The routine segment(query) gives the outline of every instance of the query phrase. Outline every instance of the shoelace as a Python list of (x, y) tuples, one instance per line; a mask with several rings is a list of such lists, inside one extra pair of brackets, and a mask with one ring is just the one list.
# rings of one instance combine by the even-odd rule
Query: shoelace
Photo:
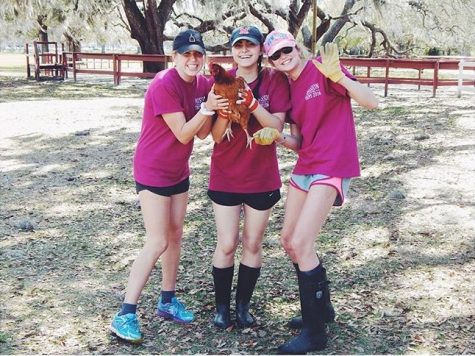
[(138, 328), (138, 321), (136, 317), (132, 316), (127, 316), (124, 320), (122, 324), (123, 325), (128, 324), (136, 328)]
[(185, 309), (184, 304), (177, 299), (176, 298), (177, 309)]

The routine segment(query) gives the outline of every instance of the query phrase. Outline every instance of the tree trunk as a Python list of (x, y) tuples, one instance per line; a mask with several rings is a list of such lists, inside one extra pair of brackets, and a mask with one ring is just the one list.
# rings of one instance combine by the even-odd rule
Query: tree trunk
[(312, 0), (303, 0), (301, 7), (297, 10), (298, 2), (294, 0), (295, 1), (291, 1), (289, 15), (289, 20), (288, 31), (295, 37), (296, 37), (301, 27), (311, 8), (312, 4)]
[[(48, 42), (48, 26), (44, 23), (48, 16), (44, 15), (38, 15), (37, 20), (37, 22), (39, 26), (38, 33), (38, 37), (39, 41)], [(45, 45), (42, 45), (42, 52), (44, 53), (49, 52), (49, 47), (47, 44), (43, 44)]]
[[(131, 37), (136, 40), (139, 44), (142, 54), (164, 54), (163, 41), (164, 43), (164, 33), (165, 26), (170, 17), (173, 6), (176, 0), (162, 0), (157, 8), (156, 0), (143, 0), (143, 12), (138, 8), (136, 0), (123, 0), (123, 8), (127, 18), (130, 27)], [(144, 62), (143, 72), (157, 72), (165, 68), (165, 63)]]
[[(301, 30), (303, 38), (303, 42), (306, 47), (310, 49), (311, 47), (312, 49), (312, 43), (313, 39), (312, 32), (308, 27), (309, 26), (303, 26)], [(319, 42), (317, 41), (325, 34), (329, 27), (330, 23), (330, 19), (325, 19), (317, 28), (317, 34), (315, 42)]]
[(68, 51), (73, 52), (80, 52), (81, 50), (81, 45), (79, 41), (73, 37), (70, 33), (66, 32), (64, 32), (63, 35), (65, 37), (66, 41), (66, 47)]
[(348, 13), (354, 5), (356, 1), (357, 0), (346, 0), (342, 13), (339, 19), (337, 19), (323, 37), (322, 41), (322, 45), (323, 45), (328, 42), (332, 42), (344, 26), (350, 19), (348, 15)]

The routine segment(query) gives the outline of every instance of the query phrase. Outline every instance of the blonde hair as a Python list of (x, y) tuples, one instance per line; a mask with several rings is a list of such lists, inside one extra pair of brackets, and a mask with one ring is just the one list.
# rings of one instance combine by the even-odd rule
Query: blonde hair
[(302, 48), (298, 45), (296, 45), (296, 49), (298, 50), (300, 54), (300, 58), (304, 60), (311, 59), (313, 56), (311, 52), (305, 47), (302, 47)]

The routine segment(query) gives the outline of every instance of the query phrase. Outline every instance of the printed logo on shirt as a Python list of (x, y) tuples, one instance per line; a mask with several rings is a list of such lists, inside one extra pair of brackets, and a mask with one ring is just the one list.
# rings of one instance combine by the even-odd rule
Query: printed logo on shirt
[(206, 97), (204, 95), (203, 97), (195, 98), (195, 108), (196, 110), (200, 110), (201, 103), (204, 102), (205, 102)]
[(269, 107), (269, 95), (267, 94), (258, 98), (258, 101), (259, 103), (262, 107), (267, 108)]
[(305, 96), (305, 100), (309, 100), (313, 98), (317, 97), (321, 95), (321, 92), (318, 84), (312, 84), (307, 91)]

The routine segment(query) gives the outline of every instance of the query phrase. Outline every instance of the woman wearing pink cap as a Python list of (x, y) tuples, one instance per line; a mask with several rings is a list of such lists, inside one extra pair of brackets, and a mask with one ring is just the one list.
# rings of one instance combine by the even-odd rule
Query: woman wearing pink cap
[[(239, 269), (236, 293), (236, 322), (239, 327), (248, 327), (255, 324), (255, 319), (249, 312), (250, 301), (262, 266), (262, 242), (272, 208), (280, 199), (281, 182), (279, 172), (275, 145), (247, 147), (248, 142), (246, 134), (236, 123), (231, 127), (234, 137), (226, 138), (225, 133), (228, 123), (225, 113), (221, 112), (210, 131), (215, 142), (211, 159), (209, 187), (208, 195), (212, 201), (217, 229), (217, 243), (213, 258), (213, 277), (215, 290), (216, 312), (213, 323), (219, 328), (226, 329), (232, 325), (230, 313), (230, 302), (234, 268), (234, 258), (238, 243), (242, 240), (242, 254)], [(272, 127), (279, 133), (282, 129), (286, 113), (290, 108), (288, 81), (284, 74), (270, 68), (262, 68), (263, 46), (264, 37), (259, 29), (252, 25), (235, 28), (230, 37), (233, 58), (238, 67), (227, 72), (233, 77), (240, 76), (245, 80), (249, 87), (243, 95), (243, 102), (252, 112), (248, 127), (250, 135), (264, 127)], [(240, 239), (240, 228), (241, 212), (243, 216), (243, 231)]]
[[(279, 352), (286, 354), (298, 354), (325, 349), (327, 342), (325, 322), (334, 319), (334, 311), (331, 305), (326, 273), (315, 251), (315, 237), (320, 231), (333, 205), (338, 206), (342, 205), (351, 179), (360, 175), (356, 136), (351, 104), (351, 98), (365, 108), (372, 109), (377, 107), (378, 101), (370, 90), (356, 81), (354, 77), (340, 65), (337, 46), (331, 43), (320, 49), (321, 57), (319, 61), (302, 59), (300, 51), (293, 36), (285, 31), (272, 31), (267, 37), (264, 44), (265, 52), (273, 66), (278, 70), (287, 74), (290, 80), (291, 100), (292, 105), (290, 122), (291, 134), (283, 134), (271, 128), (264, 128), (254, 135), (256, 143), (266, 145), (276, 142), (298, 153), (298, 158), (292, 173), (287, 196), (284, 221), (281, 236), (281, 243), (293, 262), (297, 271), (302, 317), (300, 334), (279, 347)], [(299, 323), (294, 320), (294, 325)]]

